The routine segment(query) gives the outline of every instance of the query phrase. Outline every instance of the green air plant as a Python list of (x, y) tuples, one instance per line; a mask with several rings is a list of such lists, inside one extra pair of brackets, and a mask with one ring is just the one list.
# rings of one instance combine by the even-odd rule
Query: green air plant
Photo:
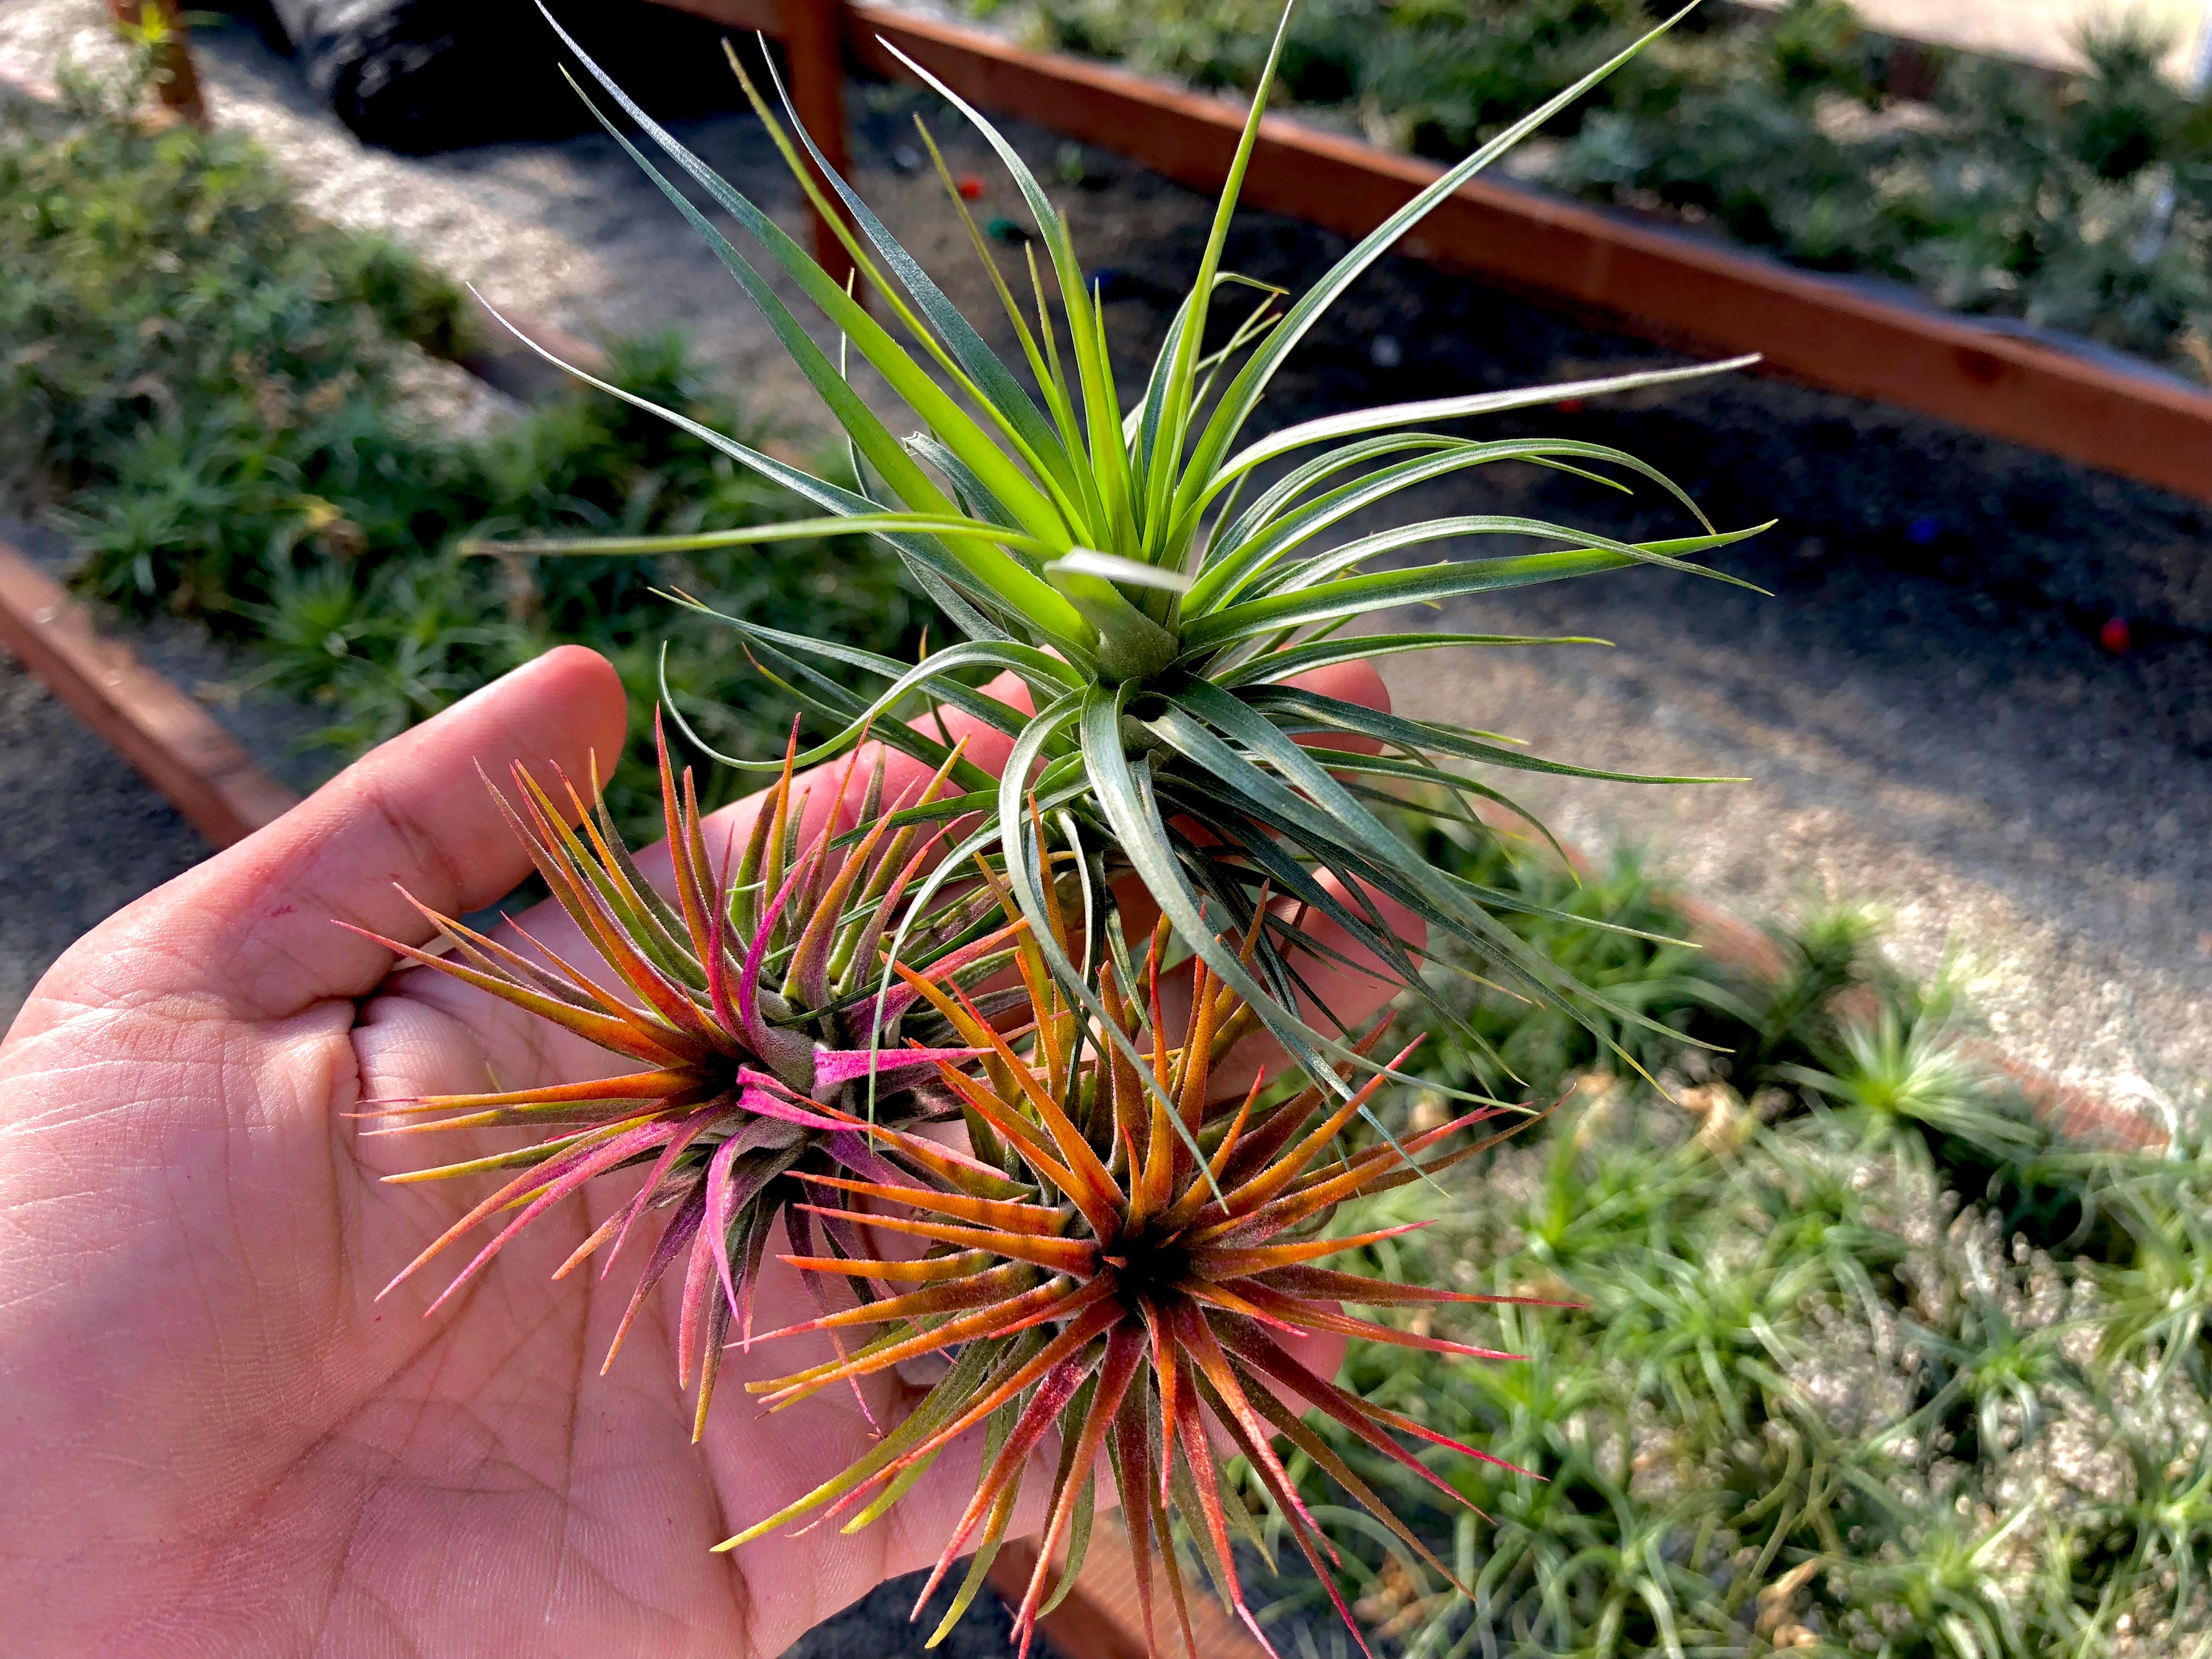
[(2021, 1159), (2041, 1148), (2047, 1136), (2017, 1105), (1992, 1085), (1988, 1072), (1941, 1018), (1929, 1012), (1912, 1017), (1886, 1003), (1871, 1020), (1847, 1022), (1841, 1030), (1832, 1071), (1790, 1064), (1777, 1068), (1777, 1074), (1820, 1094), (1840, 1107), (1839, 1119), (1864, 1135), (1870, 1145), (1889, 1144), (1910, 1148), (1917, 1143), (1898, 1133), (1901, 1125), (1911, 1120), (1936, 1134), (1953, 1137), (1989, 1156)]
[[(945, 812), (995, 807), (942, 870), (991, 848), (1055, 973), (1097, 1021), (1104, 1011), (1042, 923), (1042, 849), (1023, 832), (1032, 801), (1094, 863), (1133, 868), (1185, 941), (1317, 1079), (1372, 1069), (1347, 1039), (1300, 1016), (1297, 957), (1316, 953), (1311, 924), (1323, 918), (1408, 986), (1419, 983), (1419, 957), (1384, 920), (1376, 894), (1405, 905), (1516, 994), (1573, 1010), (1605, 1035), (1638, 1017), (1595, 1000), (1498, 919), (1529, 904), (1429, 866), (1372, 809), (1411, 785), (1437, 791), (1431, 811), (1455, 817), (1507, 798), (1437, 763), (1442, 760), (1587, 777), (1624, 778), (1541, 759), (1474, 730), (1387, 714), (1296, 685), (1299, 673), (1355, 659), (1434, 647), (1568, 642), (1456, 632), (1358, 633), (1352, 625), (1379, 611), (1640, 565), (1734, 580), (1692, 562), (1752, 530), (1630, 544), (1557, 524), (1500, 514), (1441, 517), (1330, 542), (1335, 527), (1423, 483), (1507, 460), (1543, 465), (1626, 489), (1617, 475), (1648, 481), (1697, 511), (1678, 486), (1620, 450), (1566, 439), (1480, 440), (1439, 429), (1469, 416), (1692, 379), (1751, 360), (1392, 405), (1301, 422), (1250, 441), (1243, 437), (1273, 377), (1336, 299), (1434, 206), (1641, 49), (1622, 52), (1443, 173), (1294, 301), (1223, 269), (1224, 247), (1290, 17), (1285, 11), (1193, 280), (1140, 394), (1127, 403), (1112, 374), (1101, 310), (1061, 216), (1008, 140), (922, 67), (908, 66), (958, 109), (1002, 159), (1033, 216), (1045, 258), (1029, 266), (1036, 314), (1024, 312), (954, 196), (1001, 302), (1032, 392), (793, 124), (788, 131), (749, 79), (745, 90), (807, 194), (839, 231), (884, 321), (585, 58), (619, 108), (761, 248), (844, 337), (840, 358), (819, 347), (749, 258), (611, 120), (608, 126), (744, 287), (850, 439), (854, 489), (806, 473), (664, 410), (670, 419), (823, 508), (825, 518), (776, 526), (777, 536), (859, 532), (888, 543), (963, 637), (915, 665), (727, 617), (750, 652), (842, 727), (800, 761), (827, 757), (866, 730), (939, 763), (945, 750), (891, 714), (906, 698), (935, 696), (1015, 739), (1001, 781), (957, 763)], [(765, 533), (741, 531), (675, 538), (504, 544), (532, 552), (669, 552), (743, 544)], [(1407, 550), (1495, 535), (1557, 544), (1553, 550), (1369, 570)], [(921, 426), (902, 441), (847, 383), (843, 358), (857, 351)], [(979, 696), (961, 676), (1007, 672), (1026, 685), (1032, 713)], [(870, 701), (830, 679), (828, 664), (878, 675), (890, 684)], [(1258, 295), (1249, 315), (1218, 328), (1214, 310), (1237, 290)], [(1249, 959), (1235, 943), (1257, 926)]]
[[(884, 801), (880, 766), (866, 780), (857, 836), (836, 837), (834, 820), (802, 842), (807, 792), (793, 793), (789, 769), (762, 805), (744, 843), (710, 848), (689, 770), (678, 788), (662, 746), (662, 782), (676, 902), (672, 906), (640, 872), (595, 786), (590, 809), (571, 785), (562, 805), (518, 767), (514, 799), (494, 793), (546, 884), (586, 944), (582, 969), (525, 933), (535, 961), (456, 921), (423, 910), (452, 949), (441, 956), (381, 939), (394, 952), (543, 1018), (643, 1068), (624, 1075), (505, 1091), (368, 1103), (369, 1115), (422, 1119), (371, 1132), (398, 1134), (524, 1126), (550, 1135), (523, 1148), (392, 1177), (401, 1182), (456, 1178), (519, 1168), (521, 1172), (473, 1207), (403, 1270), (394, 1285), (495, 1215), (506, 1221), (433, 1304), (433, 1311), (534, 1220), (595, 1178), (649, 1165), (642, 1184), (556, 1272), (560, 1278), (608, 1245), (607, 1267), (648, 1210), (665, 1217), (605, 1361), (610, 1367), (639, 1307), (680, 1258), (685, 1259), (678, 1382), (700, 1376), (694, 1437), (702, 1433), (720, 1354), (732, 1322), (749, 1338), (752, 1284), (778, 1220), (801, 1254), (813, 1254), (816, 1218), (832, 1257), (864, 1249), (842, 1208), (793, 1207), (809, 1176), (840, 1170), (881, 1182), (936, 1173), (956, 1156), (908, 1140), (885, 1156), (867, 1140), (868, 1119), (846, 1109), (866, 1103), (883, 1125), (956, 1115), (960, 1102), (937, 1080), (938, 1062), (971, 1059), (973, 1048), (927, 1045), (948, 1034), (923, 992), (986, 976), (1007, 960), (1012, 929), (993, 926), (989, 900), (951, 899), (908, 927), (911, 981), (884, 995), (873, 988), (883, 937), (943, 838), (897, 818), (901, 808), (927, 805), (945, 784), (941, 774), (908, 801)], [(832, 802), (845, 800), (851, 767), (830, 780)]]

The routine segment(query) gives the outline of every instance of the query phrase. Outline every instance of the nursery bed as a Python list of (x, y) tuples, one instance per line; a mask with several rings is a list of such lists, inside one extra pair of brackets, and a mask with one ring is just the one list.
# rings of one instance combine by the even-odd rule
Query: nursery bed
[[(1462, 186), (1405, 240), (1406, 250), (1439, 266), (1623, 322), (1648, 337), (1766, 355), (1767, 368), (1825, 388), (1882, 399), (2205, 500), (2212, 488), (2212, 398), (2153, 367), (2098, 348), (1950, 313), (1880, 282), (1818, 276), (1668, 222), (1622, 216), (1498, 180), (1501, 170)], [(1237, 105), (1072, 55), (1032, 52), (985, 29), (887, 6), (845, 6), (842, 0), (663, 0), (737, 29), (762, 31), (791, 43), (796, 77), (823, 83), (822, 59), (839, 36), (849, 59), (894, 79), (915, 79), (915, 63), (993, 113), (1036, 120), (1064, 137), (1100, 144), (1187, 185), (1209, 191), (1224, 176), (1244, 116)], [(1282, 117), (1269, 118), (1249, 161), (1244, 201), (1335, 231), (1362, 235), (1438, 175), (1440, 167)], [(830, 125), (836, 110), (819, 92), (805, 102), (811, 125)]]

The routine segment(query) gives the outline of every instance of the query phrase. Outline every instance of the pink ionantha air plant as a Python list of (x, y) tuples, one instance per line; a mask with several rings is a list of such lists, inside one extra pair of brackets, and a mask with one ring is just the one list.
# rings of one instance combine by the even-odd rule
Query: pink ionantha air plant
[[(418, 904), (451, 947), (444, 956), (381, 939), (395, 953), (554, 1023), (640, 1067), (622, 1075), (518, 1090), (370, 1103), (375, 1114), (435, 1117), (376, 1132), (387, 1133), (520, 1126), (554, 1132), (523, 1149), (389, 1177), (402, 1182), (455, 1178), (521, 1166), (523, 1171), (471, 1208), (398, 1274), (394, 1286), (494, 1216), (512, 1215), (431, 1305), (434, 1311), (533, 1221), (597, 1177), (649, 1164), (641, 1186), (556, 1272), (558, 1279), (607, 1246), (607, 1268), (648, 1210), (666, 1213), (605, 1362), (611, 1362), (645, 1297), (682, 1258), (686, 1261), (678, 1343), (679, 1383), (700, 1376), (694, 1438), (702, 1432), (720, 1355), (732, 1325), (749, 1335), (754, 1280), (779, 1217), (800, 1255), (837, 1260), (866, 1253), (842, 1204), (793, 1204), (817, 1193), (805, 1181), (841, 1172), (873, 1184), (901, 1185), (949, 1169), (960, 1156), (908, 1138), (878, 1149), (868, 1130), (957, 1115), (961, 1103), (939, 1067), (973, 1060), (975, 1050), (938, 1041), (952, 1034), (924, 990), (981, 979), (1006, 960), (1012, 930), (993, 924), (994, 895), (952, 898), (917, 916), (907, 901), (943, 839), (897, 811), (938, 802), (951, 765), (908, 799), (885, 803), (880, 764), (868, 776), (854, 832), (841, 838), (832, 819), (801, 847), (806, 793), (793, 793), (790, 768), (763, 800), (738, 857), (733, 830), (716, 868), (690, 771), (676, 781), (662, 739), (660, 762), (674, 903), (641, 874), (594, 784), (589, 806), (564, 778), (568, 814), (520, 766), (513, 799), (492, 790), (544, 879), (593, 955), (577, 963), (522, 932), (532, 957)], [(885, 934), (903, 922), (910, 981), (883, 988)], [(851, 766), (830, 785), (843, 801)]]
[[(1195, 963), (1189, 1014), (1173, 1042), (1162, 1007), (1162, 924), (1143, 970), (1102, 969), (1096, 982), (1111, 1032), (1073, 1010), (1026, 933), (1018, 950), (1032, 1017), (1009, 1041), (963, 992), (908, 973), (907, 981), (983, 1059), (937, 1068), (964, 1107), (979, 1164), (940, 1169), (937, 1184), (810, 1171), (823, 1215), (858, 1197), (877, 1206), (868, 1228), (927, 1247), (917, 1257), (790, 1258), (802, 1270), (864, 1281), (872, 1293), (855, 1304), (763, 1338), (874, 1328), (867, 1346), (789, 1376), (746, 1385), (775, 1409), (934, 1352), (951, 1356), (951, 1368), (902, 1421), (848, 1470), (720, 1547), (730, 1549), (820, 1509), (827, 1518), (861, 1506), (847, 1529), (878, 1519), (955, 1440), (982, 1431), (983, 1469), (916, 1607), (918, 1614), (962, 1552), (976, 1553), (932, 1643), (942, 1638), (975, 1596), (1014, 1512), (1032, 1454), (1055, 1435), (1060, 1447), (1035, 1568), (1015, 1614), (1015, 1636), (1026, 1653), (1036, 1623), (1073, 1582), (1088, 1545), (1097, 1464), (1104, 1456), (1127, 1525), (1150, 1650), (1158, 1652), (1152, 1586), (1159, 1563), (1186, 1649), (1197, 1656), (1170, 1517), (1180, 1516), (1219, 1595), (1265, 1645), (1241, 1590), (1231, 1533), (1257, 1531), (1224, 1467), (1224, 1451), (1246, 1458), (1272, 1510), (1327, 1584), (1334, 1553), (1284, 1464), (1279, 1441), (1310, 1460), (1449, 1581), (1456, 1577), (1301, 1415), (1308, 1407), (1457, 1502), (1457, 1492), (1401, 1443), (1400, 1435), (1492, 1462), (1498, 1461), (1339, 1387), (1298, 1357), (1297, 1339), (1325, 1333), (1479, 1358), (1513, 1358), (1346, 1314), (1344, 1304), (1396, 1307), (1510, 1300), (1367, 1279), (1322, 1263), (1411, 1228), (1330, 1236), (1322, 1230), (1340, 1206), (1433, 1174), (1495, 1142), (1464, 1133), (1497, 1111), (1486, 1107), (1399, 1145), (1346, 1146), (1380, 1077), (1357, 1089), (1264, 1077), (1242, 1096), (1215, 1103), (1210, 1085), (1232, 1046), (1258, 1023), (1237, 992)], [(890, 1156), (915, 1148), (910, 1133), (885, 1126), (872, 1132)], [(1066, 1542), (1068, 1557), (1053, 1589), (1054, 1551)], [(1375, 1052), (1387, 1020), (1356, 1046)]]

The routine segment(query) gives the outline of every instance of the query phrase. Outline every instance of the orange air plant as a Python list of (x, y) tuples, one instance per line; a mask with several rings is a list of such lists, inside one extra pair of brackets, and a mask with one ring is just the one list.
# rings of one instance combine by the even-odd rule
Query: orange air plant
[[(1088, 1543), (1098, 1461), (1104, 1455), (1125, 1520), (1154, 1652), (1153, 1563), (1162, 1566), (1185, 1648), (1196, 1654), (1169, 1517), (1179, 1514), (1225, 1603), (1266, 1644), (1240, 1589), (1230, 1533), (1257, 1530), (1222, 1468), (1218, 1443), (1244, 1456), (1281, 1522), (1326, 1584), (1334, 1553), (1285, 1470), (1276, 1442), (1304, 1453), (1448, 1579), (1453, 1575), (1301, 1417), (1309, 1407), (1455, 1499), (1455, 1490), (1401, 1444), (1399, 1435), (1496, 1461), (1343, 1389), (1303, 1363), (1288, 1339), (1322, 1332), (1481, 1358), (1510, 1358), (1353, 1316), (1341, 1304), (1393, 1306), (1502, 1300), (1363, 1278), (1322, 1263), (1407, 1228), (1343, 1236), (1322, 1231), (1335, 1206), (1431, 1175), (1492, 1143), (1464, 1133), (1497, 1109), (1488, 1107), (1404, 1143), (1354, 1151), (1340, 1141), (1382, 1078), (1344, 1091), (1263, 1078), (1225, 1105), (1211, 1103), (1209, 1085), (1231, 1047), (1257, 1024), (1249, 1009), (1200, 962), (1193, 963), (1190, 1012), (1172, 1043), (1162, 1006), (1162, 927), (1142, 969), (1103, 967), (1095, 981), (1112, 1031), (1079, 1021), (1029, 936), (1018, 951), (1032, 1018), (1006, 1036), (962, 991), (906, 971), (904, 980), (983, 1060), (939, 1065), (941, 1083), (962, 1098), (980, 1167), (941, 1165), (939, 1184), (808, 1170), (825, 1216), (855, 1198), (872, 1205), (868, 1229), (927, 1245), (921, 1255), (789, 1258), (802, 1272), (849, 1276), (866, 1287), (859, 1304), (773, 1334), (875, 1329), (866, 1346), (781, 1379), (747, 1384), (775, 1410), (934, 1352), (951, 1356), (951, 1368), (900, 1425), (845, 1472), (721, 1546), (730, 1549), (826, 1505), (825, 1519), (858, 1508), (848, 1531), (878, 1518), (957, 1438), (983, 1430), (983, 1473), (915, 1607), (917, 1616), (964, 1550), (976, 1553), (933, 1643), (966, 1610), (1006, 1531), (1032, 1452), (1054, 1433), (1060, 1448), (1037, 1565), (1016, 1613), (1015, 1635), (1026, 1653), (1037, 1621), (1072, 1585)], [(888, 1156), (921, 1150), (906, 1131), (874, 1129)], [(1054, 1552), (1065, 1541), (1069, 1557), (1052, 1590)], [(1358, 1047), (1374, 1050), (1381, 1024)]]
[[(641, 1068), (619, 1075), (523, 1090), (368, 1103), (368, 1114), (428, 1118), (372, 1133), (398, 1133), (520, 1126), (553, 1133), (520, 1149), (391, 1177), (399, 1182), (456, 1178), (522, 1167), (404, 1268), (395, 1286), (465, 1234), (504, 1214), (506, 1222), (432, 1304), (433, 1312), (531, 1223), (596, 1177), (646, 1166), (643, 1184), (557, 1270), (560, 1278), (605, 1248), (607, 1268), (648, 1211), (665, 1215), (606, 1360), (609, 1366), (644, 1298), (681, 1259), (686, 1261), (678, 1344), (679, 1385), (699, 1373), (695, 1438), (702, 1431), (720, 1355), (732, 1326), (750, 1335), (752, 1283), (779, 1217), (797, 1251), (834, 1261), (863, 1252), (849, 1216), (836, 1198), (794, 1209), (806, 1178), (841, 1170), (875, 1185), (896, 1186), (936, 1171), (953, 1157), (919, 1141), (871, 1145), (866, 1128), (957, 1115), (962, 1101), (939, 1068), (975, 1058), (939, 1014), (937, 985), (981, 979), (1006, 963), (1013, 931), (994, 923), (992, 894), (951, 899), (915, 917), (906, 901), (943, 836), (896, 814), (939, 801), (951, 764), (908, 799), (885, 802), (880, 764), (867, 776), (856, 832), (839, 838), (831, 822), (801, 846), (806, 793), (793, 791), (790, 767), (769, 793), (738, 854), (734, 830), (715, 860), (689, 769), (678, 786), (663, 738), (659, 757), (675, 903), (665, 901), (637, 868), (593, 782), (590, 806), (563, 778), (568, 815), (520, 767), (513, 799), (493, 791), (539, 872), (594, 956), (576, 963), (525, 933), (537, 960), (418, 904), (452, 948), (441, 956), (381, 939), (395, 953), (556, 1024)], [(887, 927), (904, 919), (910, 979), (880, 990)], [(850, 764), (829, 781), (842, 802), (853, 774)]]

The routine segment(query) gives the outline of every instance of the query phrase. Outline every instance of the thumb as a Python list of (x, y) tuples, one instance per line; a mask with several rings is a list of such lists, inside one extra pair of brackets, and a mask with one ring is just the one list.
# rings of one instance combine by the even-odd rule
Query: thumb
[(70, 1010), (165, 996), (215, 997), (239, 1019), (280, 1019), (325, 998), (365, 995), (392, 967), (389, 951), (332, 924), (334, 920), (411, 943), (428, 936), (428, 927), (395, 889), (403, 885), (429, 906), (454, 915), (497, 900), (527, 872), (527, 859), (477, 774), (500, 779), (519, 760), (545, 778), (556, 768), (582, 777), (596, 753), (604, 772), (622, 753), (627, 699), (617, 674), (602, 656), (577, 646), (555, 649), (374, 750), (274, 823), (119, 912), (74, 945), (45, 975), (10, 1035), (11, 1042), (43, 1029)]

